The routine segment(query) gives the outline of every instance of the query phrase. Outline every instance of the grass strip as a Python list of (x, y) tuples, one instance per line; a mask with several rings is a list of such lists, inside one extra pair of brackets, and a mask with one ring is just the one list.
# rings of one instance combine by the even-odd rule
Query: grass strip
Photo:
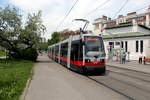
[(22, 60), (0, 60), (0, 100), (19, 100), (19, 98), (21, 95), (26, 85), (27, 80), (28, 80), (30, 76), (31, 78), (31, 72), (34, 62)]
[(0, 56), (6, 56), (6, 52), (4, 51), (0, 51)]

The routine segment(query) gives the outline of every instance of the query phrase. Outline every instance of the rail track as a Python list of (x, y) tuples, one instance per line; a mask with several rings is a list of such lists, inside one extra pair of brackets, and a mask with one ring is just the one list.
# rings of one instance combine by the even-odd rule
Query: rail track
[(107, 70), (105, 75), (87, 75), (86, 77), (98, 83), (99, 84), (104, 86), (116, 92), (121, 95), (125, 96), (127, 99), (132, 100), (150, 100), (150, 74), (145, 73), (131, 70), (118, 68), (114, 67), (108, 67), (110, 68), (106, 67), (109, 69)]

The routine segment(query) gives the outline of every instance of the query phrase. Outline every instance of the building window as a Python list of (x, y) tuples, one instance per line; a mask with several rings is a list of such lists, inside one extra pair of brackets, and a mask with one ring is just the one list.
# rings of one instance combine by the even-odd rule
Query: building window
[(139, 52), (139, 43), (140, 42), (136, 41), (136, 52)]
[(110, 50), (111, 53), (112, 51), (112, 50), (114, 47), (114, 42), (109, 42)]
[(120, 45), (120, 42), (115, 42), (115, 45)]
[(124, 43), (125, 42), (121, 41), (121, 48), (124, 48)]
[(128, 43), (129, 42), (125, 41), (125, 52), (129, 51), (128, 50)]
[(143, 50), (143, 40), (141, 40), (140, 43), (140, 51), (142, 54)]

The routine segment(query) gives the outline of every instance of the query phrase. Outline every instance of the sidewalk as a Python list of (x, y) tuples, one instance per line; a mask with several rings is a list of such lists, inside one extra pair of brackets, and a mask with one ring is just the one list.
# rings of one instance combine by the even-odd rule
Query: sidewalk
[(149, 73), (150, 75), (150, 64), (145, 65), (143, 64), (139, 64), (138, 61), (133, 61), (127, 62), (124, 64), (120, 64), (120, 62), (118, 61), (106, 61), (106, 65), (111, 66), (113, 66), (121, 68), (133, 70), (142, 72), (147, 73)]
[(77, 73), (73, 72), (62, 66), (48, 59), (48, 57), (44, 56), (40, 56), (38, 60), (39, 62), (35, 64), (34, 70), (34, 74), (30, 83), (26, 90), (22, 100), (101, 100), (127, 100), (126, 97), (123, 96), (113, 91), (112, 90), (100, 85), (94, 81), (89, 79), (86, 77)]

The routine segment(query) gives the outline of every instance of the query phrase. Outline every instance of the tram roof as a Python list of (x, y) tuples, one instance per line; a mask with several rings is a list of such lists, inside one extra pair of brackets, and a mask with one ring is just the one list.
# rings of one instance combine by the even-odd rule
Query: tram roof
[[(61, 43), (65, 43), (68, 42), (71, 37), (72, 39), (72, 41), (79, 40), (81, 36), (80, 35), (80, 34), (71, 36), (68, 38), (64, 40), (59, 42), (59, 43), (54, 44), (50, 46), (48, 46), (48, 48), (51, 47), (55, 47), (53, 46), (60, 45)], [(87, 34), (81, 34), (84, 36), (99, 36), (102, 37), (99, 35)]]

